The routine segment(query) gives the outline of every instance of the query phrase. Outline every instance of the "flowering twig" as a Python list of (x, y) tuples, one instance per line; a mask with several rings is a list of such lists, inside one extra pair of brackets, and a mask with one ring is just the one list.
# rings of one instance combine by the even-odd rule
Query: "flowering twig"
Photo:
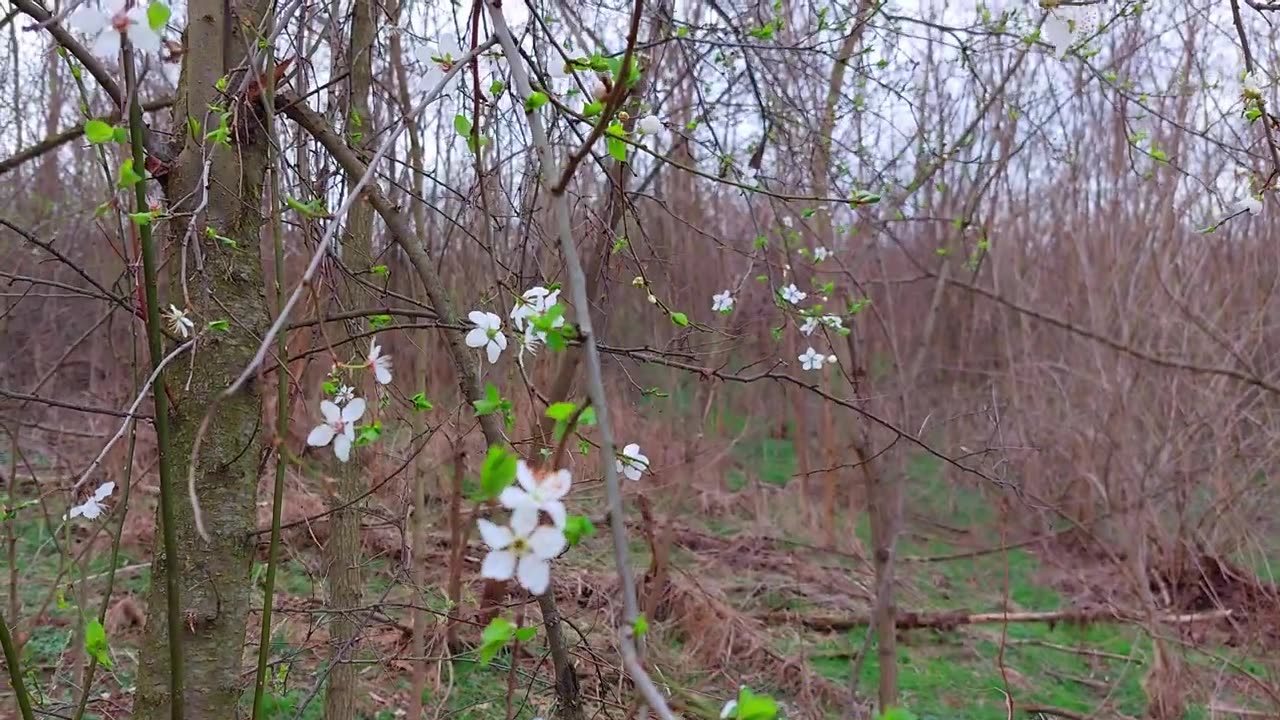
[[(568, 273), (570, 287), (578, 314), (579, 331), (585, 344), (589, 396), (596, 409), (614, 555), (623, 595), (625, 623), (618, 633), (630, 674), (647, 704), (664, 720), (674, 720), (673, 714), (639, 662), (632, 628), (639, 613), (634, 580), (631, 574), (620, 483), (614, 461), (614, 446), (598, 348), (592, 327), (585, 275), (573, 239), (564, 184), (562, 179), (552, 191), (558, 234)], [(528, 73), (522, 63), (520, 53), (500, 7), (489, 1), (486, 6), (492, 20), (495, 32), (506, 56), (519, 97), (529, 97), (532, 92)], [(549, 183), (559, 176), (545, 127), (537, 111), (526, 111), (526, 117), (541, 164), (543, 178)]]

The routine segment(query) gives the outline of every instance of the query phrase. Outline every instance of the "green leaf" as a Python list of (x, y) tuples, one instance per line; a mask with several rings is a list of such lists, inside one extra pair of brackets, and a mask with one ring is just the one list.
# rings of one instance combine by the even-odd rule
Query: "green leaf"
[(486, 397), (476, 401), (473, 404), (478, 415), (482, 416), (494, 413), (501, 408), (502, 398), (497, 388), (491, 383), (486, 383)]
[(620, 138), (610, 135), (606, 135), (606, 142), (607, 149), (610, 155), (619, 162), (625, 162), (627, 158), (627, 148), (625, 142)]
[(120, 144), (128, 144), (130, 139), (128, 130), (124, 127), (114, 127), (111, 140), (115, 143)]
[(376, 265), (371, 268), (371, 272), (376, 275), (379, 275), (385, 277), (389, 277), (389, 270), (388, 266), (384, 265)]
[(498, 445), (490, 447), (481, 469), (481, 486), (483, 497), (487, 499), (495, 498), (515, 481), (517, 462), (515, 454)]
[(472, 134), (473, 130), (473, 124), (465, 115), (459, 114), (455, 116), (453, 124), (457, 134), (465, 138), (469, 138)]
[(209, 330), (216, 331), (225, 332), (229, 330), (229, 321), (226, 319), (220, 319), (209, 322), (207, 326)]
[(428, 411), (432, 409), (433, 405), (426, 396), (424, 392), (419, 392), (412, 396), (411, 401), (415, 411)]
[(187, 120), (188, 131), (192, 139), (196, 139), (200, 137), (201, 133), (201, 123), (199, 119), (189, 116)]
[(392, 324), (393, 320), (391, 315), (383, 314), (369, 316), (369, 322), (371, 329), (376, 330), (390, 326)]
[(593, 117), (602, 113), (605, 107), (604, 102), (596, 100), (585, 105), (582, 111), (583, 116), (588, 118)]
[(134, 223), (140, 226), (148, 226), (153, 218), (153, 215), (149, 211), (147, 212), (129, 213), (128, 215)]
[(523, 642), (528, 642), (536, 636), (537, 628), (532, 626), (527, 626), (516, 629), (515, 636), (516, 640)]
[(778, 711), (777, 703), (769, 695), (757, 695), (744, 685), (740, 690), (737, 702), (737, 709), (736, 716), (737, 720), (772, 720), (777, 717)]
[(633, 626), (633, 632), (636, 637), (641, 637), (648, 633), (649, 624), (646, 618), (643, 614), (639, 614), (635, 619)]
[(336, 395), (339, 389), (339, 383), (335, 380), (327, 380), (322, 383), (322, 392), (326, 395)]
[(104, 144), (113, 140), (115, 128), (111, 125), (101, 120), (94, 119), (86, 122), (84, 126), (84, 134), (91, 144)]
[(893, 707), (889, 707), (879, 716), (879, 720), (916, 720), (916, 716), (909, 711), (903, 708)]
[(221, 92), (225, 92), (227, 90), (229, 83), (229, 77), (225, 75), (218, 79), (215, 83), (215, 89)]
[(495, 617), (482, 632), (482, 642), (478, 651), (481, 664), (487, 666), (492, 660), (500, 649), (515, 636), (517, 628), (511, 621), (501, 617)]
[(673, 323), (681, 327), (689, 327), (689, 321), (687, 315), (681, 312), (673, 312), (670, 317)]
[(570, 402), (557, 402), (549, 406), (546, 411), (546, 416), (559, 421), (568, 421), (577, 409), (577, 404)]
[(569, 515), (565, 520), (563, 531), (568, 544), (571, 547), (579, 543), (583, 537), (588, 537), (596, 534), (596, 528), (588, 517), (581, 515)]
[(171, 15), (171, 10), (164, 2), (151, 2), (146, 11), (148, 23), (152, 30), (159, 32), (165, 26)]
[(354, 444), (358, 447), (372, 443), (379, 439), (382, 433), (382, 427), (380, 421), (375, 420), (371, 424), (358, 428), (357, 437)]
[(489, 87), (489, 92), (491, 96), (497, 97), (504, 91), (505, 87), (504, 83), (500, 80), (494, 80)]
[(596, 413), (594, 407), (589, 407), (582, 411), (579, 417), (579, 425), (594, 426), (596, 425), (597, 421)]
[(550, 98), (544, 93), (540, 91), (533, 91), (526, 99), (524, 105), (526, 112), (533, 112), (547, 104)]
[(85, 634), (85, 650), (106, 669), (112, 669), (112, 663), (109, 653), (109, 646), (104, 626), (95, 618), (86, 625)]
[(128, 158), (120, 165), (118, 186), (121, 188), (129, 188), (138, 183), (143, 181), (142, 176), (135, 171), (132, 158)]
[(880, 195), (863, 190), (859, 190), (854, 192), (850, 203), (856, 205), (873, 204), (878, 203), (881, 199)]

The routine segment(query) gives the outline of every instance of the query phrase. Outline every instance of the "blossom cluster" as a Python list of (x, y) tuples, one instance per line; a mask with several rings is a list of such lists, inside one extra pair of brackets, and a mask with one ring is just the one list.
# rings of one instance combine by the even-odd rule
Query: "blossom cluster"
[[(490, 550), (482, 562), (481, 573), (482, 578), (503, 581), (514, 579), (533, 595), (546, 593), (550, 583), (550, 563), (567, 548), (566, 526), (569, 518), (564, 501), (573, 483), (569, 469), (544, 470), (532, 467), (522, 459), (517, 461), (515, 479), (517, 484), (504, 488), (498, 497), (499, 504), (510, 512), (508, 523), (503, 526), (481, 517), (477, 522), (482, 539)], [(648, 458), (640, 452), (638, 444), (632, 443), (625, 446), (615, 462), (617, 471), (632, 481), (638, 481), (649, 464)], [(541, 524), (541, 518), (545, 514), (552, 524)]]
[[(337, 389), (332, 400), (326, 399), (320, 403), (322, 422), (311, 430), (306, 440), (307, 445), (314, 447), (324, 447), (332, 444), (335, 456), (343, 464), (349, 460), (351, 449), (356, 439), (356, 424), (365, 414), (367, 403), (363, 398), (357, 397), (352, 387), (342, 383)], [(371, 342), (370, 349), (364, 362), (343, 366), (335, 364), (332, 375), (337, 376), (342, 368), (371, 370), (377, 383), (381, 385), (388, 385), (393, 380), (391, 356), (383, 352), (375, 337)]]
[[(527, 290), (518, 298), (510, 314), (511, 323), (520, 334), (517, 338), (521, 358), (525, 352), (535, 353), (539, 345), (547, 342), (548, 332), (537, 327), (535, 320), (550, 312), (558, 303), (560, 290), (536, 286)], [(502, 329), (502, 319), (495, 313), (475, 309), (467, 315), (473, 327), (464, 338), (467, 347), (485, 350), (489, 364), (495, 364), (508, 346), (508, 339)], [(565, 318), (558, 314), (549, 324), (551, 329), (564, 328)]]

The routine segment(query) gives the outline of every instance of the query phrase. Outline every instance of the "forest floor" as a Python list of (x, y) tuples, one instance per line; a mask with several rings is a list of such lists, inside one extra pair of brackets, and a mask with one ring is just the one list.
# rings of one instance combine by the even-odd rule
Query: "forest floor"
[[(631, 485), (633, 565), (653, 569), (653, 547), (670, 547), (663, 593), (648, 571), (641, 578), (641, 600), (650, 622), (650, 659), (657, 680), (673, 690), (673, 703), (683, 717), (712, 719), (741, 682), (776, 695), (793, 718), (847, 718), (849, 675), (861, 658), (859, 693), (874, 696), (879, 670), (877, 655), (858, 620), (870, 607), (874, 584), (865, 551), (871, 545), (865, 515), (836, 521), (843, 531), (833, 550), (805, 517), (790, 441), (747, 432), (723, 444), (725, 472), (706, 488), (699, 482), (677, 494)], [(922, 455), (908, 462), (904, 526), (898, 550), (898, 603), (901, 613), (957, 613), (935, 629), (901, 629), (897, 656), (903, 705), (922, 720), (987, 720), (991, 718), (1139, 718), (1147, 711), (1144, 684), (1153, 660), (1152, 642), (1136, 625), (1124, 622), (963, 622), (962, 613), (1098, 610), (1117, 581), (1113, 564), (1072, 551), (1056, 538), (1026, 543), (1026, 528), (1001, 528), (989, 495), (948, 477), (941, 465)], [(401, 535), (383, 520), (369, 516), (366, 566), (367, 640), (358, 655), (365, 710), (371, 720), (403, 718), (411, 675), (406, 604), (420, 603), (443, 615), (450, 608), (443, 591), (447, 527), (432, 531), (431, 582), (421, 591), (410, 587), (400, 553)], [(77, 680), (76, 599), (67, 595), (65, 567), (39, 514), (22, 513), (17, 520), (23, 659), (43, 708), (63, 716)], [(1185, 658), (1185, 718), (1275, 717), (1268, 690), (1278, 676), (1269, 633), (1221, 620), (1180, 624), (1166, 641)], [(277, 587), (270, 718), (322, 718), (322, 695), (301, 706), (323, 677), (328, 653), (320, 556), (307, 531), (290, 535)], [(447, 660), (437, 632), (428, 648), (429, 680), (425, 699), (430, 718), (531, 718), (549, 713), (554, 697), (541, 633), (521, 648), (514, 671), (507, 651), (485, 666), (472, 650)], [(612, 555), (604, 526), (558, 563), (555, 587), (587, 697), (603, 718), (627, 716), (609, 629), (618, 613)], [(93, 689), (90, 718), (127, 718), (148, 575), (146, 543), (127, 534), (106, 625), (114, 664)], [(95, 577), (87, 606), (96, 612), (109, 559), (102, 536), (84, 572)], [(515, 604), (505, 611), (517, 620), (537, 618), (535, 606)], [(583, 482), (578, 502), (599, 502), (600, 486)], [(465, 578), (477, 575), (480, 548), (473, 538)], [(0, 718), (13, 711), (12, 694), (0, 690)], [(852, 620), (848, 629), (824, 630), (823, 619)], [(256, 653), (257, 632), (249, 632), (245, 668)], [(471, 583), (462, 605), (472, 608), (480, 584)], [(1, 573), (0, 599), (9, 597), (8, 573)], [(261, 603), (262, 564), (252, 572)], [(467, 627), (462, 639), (477, 641), (479, 628)], [(664, 483), (660, 469), (644, 483)], [(514, 676), (516, 691), (508, 701), (508, 684)]]

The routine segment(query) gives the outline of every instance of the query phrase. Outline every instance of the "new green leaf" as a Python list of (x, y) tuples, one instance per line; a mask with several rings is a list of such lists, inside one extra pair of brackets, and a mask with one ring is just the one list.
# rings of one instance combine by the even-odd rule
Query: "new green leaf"
[(113, 141), (115, 128), (111, 125), (101, 120), (94, 119), (86, 122), (84, 128), (85, 137), (93, 144), (103, 144)]
[(112, 669), (112, 663), (109, 653), (109, 646), (104, 626), (95, 618), (86, 625), (85, 634), (85, 649), (99, 664), (108, 669)]
[(500, 649), (515, 636), (517, 628), (511, 621), (501, 617), (495, 617), (482, 632), (481, 644), (478, 651), (481, 664), (487, 666), (492, 660)]
[(171, 15), (171, 10), (164, 2), (152, 2), (148, 7), (146, 13), (148, 23), (151, 29), (158, 32), (165, 26)]
[(481, 469), (481, 486), (484, 498), (489, 499), (495, 498), (515, 481), (517, 462), (515, 454), (498, 445), (490, 447)]

